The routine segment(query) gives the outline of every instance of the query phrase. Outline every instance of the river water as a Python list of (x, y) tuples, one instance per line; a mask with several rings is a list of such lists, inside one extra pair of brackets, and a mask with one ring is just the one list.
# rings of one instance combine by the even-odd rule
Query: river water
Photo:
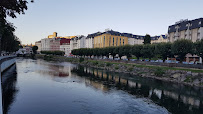
[(3, 74), (3, 96), (4, 114), (15, 114), (84, 114), (88, 113), (99, 114), (117, 113), (121, 114), (125, 113), (130, 114), (168, 114), (166, 113), (182, 114), (193, 113), (198, 114), (203, 113), (203, 89), (186, 86), (180, 84), (176, 84), (164, 82), (153, 79), (139, 77), (128, 74), (116, 73), (87, 67), (83, 67), (66, 62), (59, 63), (59, 62), (49, 62), (42, 60), (35, 60), (18, 58), (15, 65)]

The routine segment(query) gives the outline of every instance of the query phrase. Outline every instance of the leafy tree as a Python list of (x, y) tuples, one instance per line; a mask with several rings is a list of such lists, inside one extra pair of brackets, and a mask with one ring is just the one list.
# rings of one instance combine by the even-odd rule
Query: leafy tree
[(124, 45), (126, 46), (123, 46), (123, 55), (127, 56), (128, 61), (132, 55), (131, 51), (132, 53), (131, 49), (132, 51), (132, 46), (128, 45)]
[(146, 34), (144, 38), (144, 42), (142, 43), (147, 44), (151, 44), (151, 36), (148, 34)]
[[(19, 14), (23, 14), (26, 12), (24, 11), (28, 9), (27, 7), (27, 3), (29, 3), (25, 0), (0, 0), (0, 45), (2, 40), (3, 35), (6, 30), (5, 31), (4, 25), (6, 25), (7, 24), (6, 17), (9, 16), (12, 18), (16, 18), (16, 16), (17, 18), (16, 13)], [(0, 47), (0, 56), (1, 54), (1, 45)], [(34, 2), (34, 0), (31, 0), (31, 2)]]
[(38, 46), (33, 46), (32, 49), (34, 54), (36, 54), (38, 49)]
[(203, 39), (194, 43), (195, 51), (196, 54), (202, 58), (203, 58)]
[(155, 45), (155, 52), (156, 54), (161, 56), (161, 58), (163, 61), (164, 63), (165, 61), (167, 58), (167, 57), (171, 57), (172, 56), (171, 49), (171, 45), (173, 44), (169, 43), (159, 43)]
[(147, 45), (144, 45), (141, 51), (141, 55), (142, 54), (144, 58), (149, 58), (149, 62), (151, 59), (152, 58), (153, 58), (155, 54), (154, 53), (155, 49), (154, 45), (149, 44), (145, 44)]
[(137, 57), (138, 61), (141, 56), (142, 58), (142, 54), (141, 51), (143, 47), (143, 45), (135, 45), (131, 48), (133, 49), (131, 50), (133, 55)]
[(181, 64), (182, 62), (185, 58), (186, 54), (191, 53), (192, 55), (193, 51), (193, 44), (191, 40), (181, 39), (180, 40), (176, 40), (172, 45), (172, 49), (171, 49), (173, 54), (178, 56), (178, 59), (179, 57)]

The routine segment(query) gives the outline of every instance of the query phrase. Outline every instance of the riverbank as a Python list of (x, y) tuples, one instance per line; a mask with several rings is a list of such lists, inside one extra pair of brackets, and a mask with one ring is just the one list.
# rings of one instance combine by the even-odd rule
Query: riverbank
[(203, 87), (203, 70), (197, 69), (186, 68), (172, 67), (149, 65), (145, 64), (145, 65), (142, 64), (128, 63), (124, 61), (116, 61), (100, 60), (84, 59), (74, 58), (70, 58), (59, 56), (54, 56), (40, 55), (36, 55), (37, 58), (39, 58), (52, 61), (66, 62), (70, 62), (75, 64), (79, 64), (79, 65), (92, 67), (96, 68), (103, 69), (115, 72), (120, 72), (134, 74), (132, 75), (138, 76), (152, 78), (164, 81), (183, 84), (193, 86)]

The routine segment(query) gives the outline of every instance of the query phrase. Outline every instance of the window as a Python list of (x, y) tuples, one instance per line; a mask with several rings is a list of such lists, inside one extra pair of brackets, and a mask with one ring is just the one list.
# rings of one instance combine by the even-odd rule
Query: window
[(114, 36), (113, 38), (113, 47), (114, 45)]
[(123, 46), (124, 44), (124, 37), (123, 39)]
[(105, 35), (104, 37), (104, 48), (105, 46)]
[(111, 37), (109, 37), (109, 46), (111, 46)]
[(200, 20), (199, 25), (201, 25), (201, 21)]
[(121, 37), (120, 39), (120, 46), (121, 44)]
[(118, 38), (117, 36), (116, 43), (116, 47), (118, 44)]

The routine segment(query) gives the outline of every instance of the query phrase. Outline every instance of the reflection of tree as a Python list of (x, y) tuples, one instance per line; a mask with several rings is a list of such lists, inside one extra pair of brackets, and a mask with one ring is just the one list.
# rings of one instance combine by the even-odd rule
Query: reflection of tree
[(109, 72), (92, 68), (85, 68), (81, 66), (77, 66), (79, 67), (73, 69), (72, 72), (75, 73), (79, 76), (84, 77), (88, 80), (93, 81), (91, 86), (96, 86), (97, 89), (98, 85), (93, 83), (99, 83), (103, 85), (108, 88), (109, 91), (112, 88), (116, 88), (116, 89), (125, 91), (129, 93), (138, 97), (143, 97), (151, 99), (153, 102), (159, 105), (164, 107), (173, 113), (199, 113), (203, 112), (203, 93), (202, 89), (195, 88), (184, 86), (182, 85), (169, 83), (157, 80), (144, 78), (137, 77), (137, 78), (129, 80), (127, 77), (127, 74), (125, 74)]
[(3, 98), (3, 113), (6, 114), (8, 113), (10, 106), (14, 101), (15, 97), (15, 96), (18, 91), (16, 88), (17, 75), (16, 72), (16, 66), (14, 66), (16, 65), (12, 66), (9, 70), (2, 74), (2, 90), (3, 96), (2, 94)]

